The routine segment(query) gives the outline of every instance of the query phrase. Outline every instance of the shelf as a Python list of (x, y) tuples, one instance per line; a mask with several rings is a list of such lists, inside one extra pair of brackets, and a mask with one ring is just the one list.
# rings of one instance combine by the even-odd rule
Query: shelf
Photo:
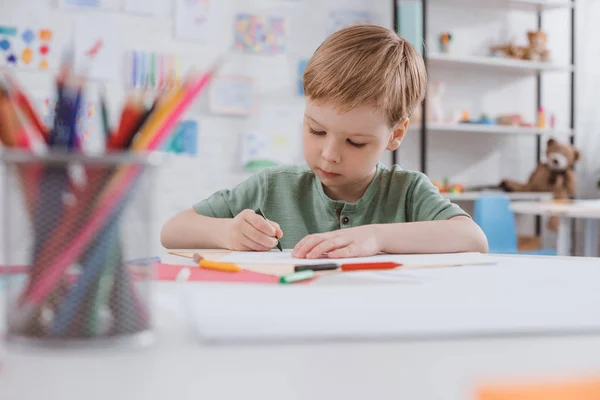
[[(427, 123), (427, 132), (463, 132), (468, 133), (491, 134), (514, 135), (528, 135), (532, 136), (537, 135), (553, 135), (563, 137), (568, 136), (573, 133), (571, 129), (546, 129), (498, 125), (476, 124), (465, 123), (463, 124), (449, 124)], [(415, 130), (420, 130), (420, 124), (413, 124), (410, 129)]]
[(572, 0), (433, 0), (434, 3), (449, 5), (465, 5), (473, 7), (486, 8), (498, 8), (510, 10), (531, 11), (543, 11), (561, 9), (569, 9), (574, 7), (574, 4)]
[(493, 194), (501, 194), (507, 196), (511, 201), (516, 200), (540, 201), (552, 199), (552, 193), (548, 192), (514, 192), (510, 193), (506, 192), (490, 190), (484, 191), (475, 191), (459, 193), (441, 193), (443, 197), (453, 201), (473, 201), (483, 196)]
[(485, 69), (504, 70), (508, 72), (525, 73), (534, 73), (548, 71), (556, 71), (569, 72), (573, 70), (572, 65), (560, 65), (547, 62), (537, 62), (522, 60), (511, 59), (502, 57), (462, 55), (458, 55), (439, 53), (432, 53), (427, 55), (427, 62), (432, 66), (455, 66)]

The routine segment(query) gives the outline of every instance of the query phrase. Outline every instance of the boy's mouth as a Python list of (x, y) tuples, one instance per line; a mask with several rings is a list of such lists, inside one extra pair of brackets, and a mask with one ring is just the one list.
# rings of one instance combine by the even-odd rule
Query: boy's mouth
[(327, 178), (334, 178), (340, 176), (340, 174), (335, 173), (326, 171), (320, 168), (316, 169), (318, 170), (319, 174)]

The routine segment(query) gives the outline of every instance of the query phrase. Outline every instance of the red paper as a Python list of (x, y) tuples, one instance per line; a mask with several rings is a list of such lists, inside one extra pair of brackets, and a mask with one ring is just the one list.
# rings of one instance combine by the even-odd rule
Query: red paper
[(180, 271), (184, 268), (189, 268), (190, 273), (188, 281), (217, 282), (233, 282), (256, 283), (279, 284), (279, 278), (275, 276), (244, 270), (235, 273), (212, 270), (191, 266), (174, 265), (161, 263), (155, 263), (156, 279), (160, 281), (171, 281), (175, 280)]

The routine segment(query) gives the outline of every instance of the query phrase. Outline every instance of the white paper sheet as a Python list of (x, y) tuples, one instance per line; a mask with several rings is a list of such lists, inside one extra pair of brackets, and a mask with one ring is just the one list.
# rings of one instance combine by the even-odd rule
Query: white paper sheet
[(175, 32), (178, 39), (189, 40), (206, 43), (211, 41), (214, 42), (219, 36), (219, 29), (223, 20), (223, 1), (217, 1), (201, 0), (197, 1), (183, 0), (177, 0), (175, 4)]
[(159, 16), (166, 17), (171, 15), (171, 2), (162, 0), (124, 0), (123, 8), (125, 12), (142, 15), (153, 16)]
[[(383, 261), (390, 261), (408, 265), (421, 265), (425, 266), (444, 265), (481, 264), (494, 262), (494, 257), (479, 253), (453, 253), (451, 254), (415, 255), (380, 255), (368, 257), (337, 259), (333, 260), (333, 262), (346, 263), (357, 263)], [(291, 256), (291, 250), (285, 250), (282, 252), (278, 250), (273, 250), (269, 252), (233, 252), (223, 258), (222, 261), (243, 264), (254, 264), (309, 265), (320, 264), (326, 262), (332, 262), (330, 258), (312, 259), (305, 259), (295, 258)]]
[(105, 81), (118, 81), (121, 65), (122, 67), (122, 41), (119, 30), (114, 24), (107, 30), (106, 16), (100, 15), (91, 15), (79, 16), (75, 25), (74, 45), (75, 53), (75, 66), (79, 72), (86, 72), (90, 78)]
[(270, 341), (340, 339), (366, 339), (375, 340), (384, 338), (405, 339), (441, 337), (599, 332), (600, 328), (600, 272), (597, 262), (554, 260), (546, 258), (509, 257), (500, 259), (497, 265), (487, 266), (407, 271), (407, 276), (420, 277), (420, 284), (408, 284), (407, 280), (400, 284), (332, 285), (204, 285), (200, 291), (197, 287), (187, 287), (183, 300), (199, 338), (209, 342), (216, 342), (265, 340)]

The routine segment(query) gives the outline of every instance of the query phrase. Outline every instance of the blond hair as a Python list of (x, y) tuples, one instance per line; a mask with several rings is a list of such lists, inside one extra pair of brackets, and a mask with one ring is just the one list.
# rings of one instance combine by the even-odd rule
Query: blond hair
[(319, 46), (307, 64), (303, 77), (303, 87), (306, 96), (314, 101), (333, 102), (338, 107), (347, 111), (362, 105), (372, 105), (386, 114), (391, 127), (409, 117), (414, 109), (424, 98), (427, 82), (427, 75), (422, 57), (410, 43), (389, 29), (374, 25), (353, 25), (333, 33)]

